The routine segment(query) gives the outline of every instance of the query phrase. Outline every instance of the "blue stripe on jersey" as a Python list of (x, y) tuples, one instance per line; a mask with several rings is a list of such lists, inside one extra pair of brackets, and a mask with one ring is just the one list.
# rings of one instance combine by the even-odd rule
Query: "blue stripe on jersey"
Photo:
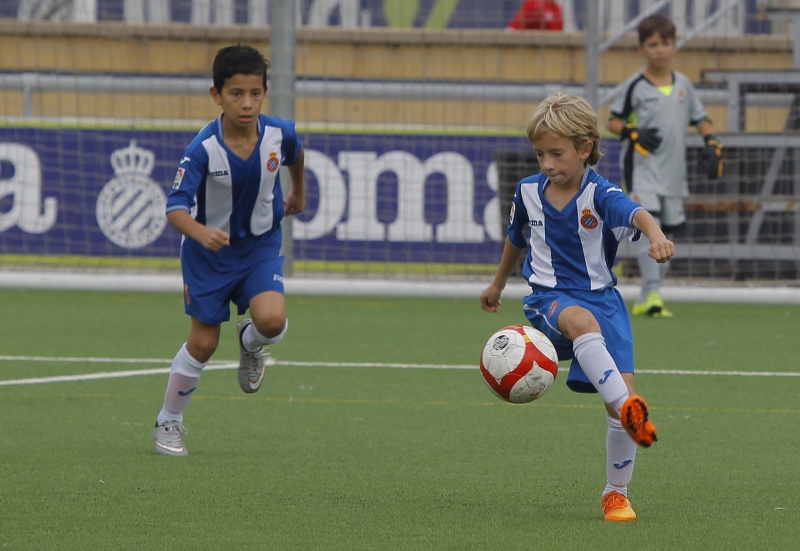
[(283, 198), (280, 186), (279, 170), (281, 166), (295, 164), (303, 145), (296, 133), (293, 122), (260, 114), (258, 119), (259, 139), (256, 147), (248, 159), (241, 159), (223, 143), (221, 117), (203, 128), (185, 150), (179, 172), (167, 201), (167, 212), (182, 209), (192, 212), (197, 221), (210, 227), (222, 229), (230, 234), (232, 244), (274, 232), (279, 226), (284, 215)]
[(625, 195), (621, 188), (612, 184), (587, 166), (579, 191), (561, 211), (553, 207), (544, 196), (544, 190), (550, 183), (545, 175), (539, 174), (525, 178), (518, 185), (513, 201), (514, 207), (507, 234), (515, 248), (529, 248), (522, 274), (532, 286), (559, 289), (598, 290), (617, 284), (612, 268), (620, 240), (626, 237), (636, 241), (640, 234), (632, 225), (633, 215), (641, 207)]

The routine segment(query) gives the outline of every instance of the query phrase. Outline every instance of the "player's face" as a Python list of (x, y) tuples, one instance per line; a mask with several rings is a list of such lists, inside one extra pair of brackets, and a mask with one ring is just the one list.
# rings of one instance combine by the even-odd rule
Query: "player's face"
[(548, 132), (543, 132), (534, 139), (533, 144), (541, 169), (554, 185), (568, 187), (579, 187), (585, 169), (584, 164), (591, 150), (592, 142), (588, 140), (580, 152), (571, 139), (561, 136), (552, 134)]
[(236, 74), (226, 80), (221, 91), (211, 87), (211, 94), (215, 102), (221, 107), (226, 123), (236, 128), (245, 129), (255, 124), (263, 103), (266, 91), (263, 85), (263, 76), (253, 74)]
[(665, 38), (658, 34), (654, 34), (643, 42), (639, 49), (644, 57), (649, 68), (659, 70), (665, 70), (669, 68), (672, 59), (676, 52), (676, 44), (674, 39), (670, 38)]

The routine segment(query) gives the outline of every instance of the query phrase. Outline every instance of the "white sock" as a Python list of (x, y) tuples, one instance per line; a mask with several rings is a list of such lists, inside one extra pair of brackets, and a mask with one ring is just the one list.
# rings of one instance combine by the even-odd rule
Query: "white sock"
[(611, 405), (617, 412), (628, 397), (629, 393), (627, 386), (620, 373), (612, 357), (606, 348), (603, 336), (599, 333), (586, 333), (573, 340), (573, 348), (575, 356), (586, 375), (603, 399), (605, 403)]
[(241, 338), (242, 344), (247, 351), (253, 352), (266, 345), (274, 344), (282, 340), (288, 330), (288, 320), (287, 318), (283, 329), (279, 334), (274, 337), (267, 337), (259, 333), (252, 322), (244, 331)]
[(602, 495), (615, 491), (627, 496), (627, 489), (632, 477), (637, 449), (637, 444), (630, 437), (622, 426), (620, 421), (611, 417), (607, 414), (607, 422), (608, 426), (606, 442), (607, 458), (606, 469), (607, 483)]
[(202, 370), (206, 364), (200, 363), (189, 354), (185, 342), (172, 361), (171, 368), (162, 408), (157, 417), (157, 424), (161, 425), (168, 421), (174, 421), (183, 422), (183, 412), (187, 407), (193, 393), (197, 388)]

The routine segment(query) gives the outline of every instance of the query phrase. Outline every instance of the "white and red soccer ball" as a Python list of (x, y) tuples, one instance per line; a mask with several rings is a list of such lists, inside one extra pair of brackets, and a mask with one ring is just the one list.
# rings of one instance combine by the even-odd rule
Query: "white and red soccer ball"
[(487, 341), (481, 354), (480, 369), (484, 381), (493, 393), (501, 399), (516, 404), (529, 403), (543, 396), (552, 386), (558, 371), (558, 357), (554, 346), (545, 335), (530, 326), (512, 325), (503, 328), (494, 333)]

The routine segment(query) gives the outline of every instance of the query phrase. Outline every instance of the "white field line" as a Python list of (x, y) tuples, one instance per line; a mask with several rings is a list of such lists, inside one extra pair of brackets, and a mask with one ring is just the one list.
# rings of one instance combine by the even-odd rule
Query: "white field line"
[[(169, 367), (147, 369), (103, 372), (57, 376), (0, 380), (0, 387), (107, 379), (152, 375), (161, 375), (169, 373)], [(422, 369), (450, 369), (467, 370), (476, 369), (475, 365), (463, 364), (383, 363), (353, 362), (315, 362), (279, 361), (269, 358), (268, 365), (276, 365), (296, 367), (344, 367)], [(126, 364), (154, 364), (169, 365), (172, 359), (142, 358), (65, 357), (31, 356), (20, 356), (0, 355), (0, 362), (40, 362)], [(800, 377), (800, 372), (769, 372), (690, 370), (641, 369), (636, 372), (641, 374), (664, 375), (727, 376), (738, 377)], [(218, 361), (209, 363), (205, 370), (235, 369), (239, 363)], [(562, 373), (569, 370), (565, 368), (561, 368)]]

